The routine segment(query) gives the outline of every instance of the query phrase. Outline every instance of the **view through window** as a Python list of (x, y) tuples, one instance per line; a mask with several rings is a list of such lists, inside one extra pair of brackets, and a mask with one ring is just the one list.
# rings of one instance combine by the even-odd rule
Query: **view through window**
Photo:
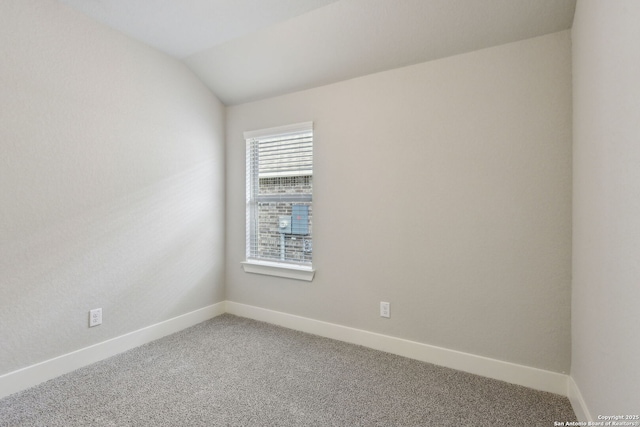
[(311, 266), (313, 249), (312, 231), (313, 147), (313, 135), (312, 122), (244, 133), (247, 144), (247, 199), (247, 260), (258, 260)]

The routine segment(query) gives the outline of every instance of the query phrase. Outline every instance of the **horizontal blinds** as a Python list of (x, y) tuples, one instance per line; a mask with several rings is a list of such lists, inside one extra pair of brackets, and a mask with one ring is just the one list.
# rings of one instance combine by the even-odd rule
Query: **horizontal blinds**
[(257, 151), (256, 155), (258, 163), (258, 170), (259, 178), (275, 177), (280, 176), (293, 176), (312, 175), (313, 167), (313, 144), (311, 132), (294, 135), (290, 135), (285, 137), (276, 137), (260, 139), (256, 139)]

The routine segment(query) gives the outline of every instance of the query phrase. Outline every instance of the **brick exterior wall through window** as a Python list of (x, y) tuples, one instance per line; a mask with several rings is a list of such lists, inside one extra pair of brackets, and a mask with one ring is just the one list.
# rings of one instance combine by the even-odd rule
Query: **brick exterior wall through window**
[[(257, 238), (258, 248), (258, 255), (262, 258), (279, 260), (281, 256), (281, 234), (279, 230), (279, 216), (292, 216), (292, 205), (299, 205), (308, 206), (309, 235), (303, 235), (285, 234), (284, 238), (285, 250), (285, 260), (296, 262), (311, 262), (312, 254), (312, 202), (291, 202), (272, 201), (258, 203), (258, 234)], [(312, 194), (312, 176), (295, 176), (291, 177), (281, 177), (259, 178), (259, 195), (290, 194)]]

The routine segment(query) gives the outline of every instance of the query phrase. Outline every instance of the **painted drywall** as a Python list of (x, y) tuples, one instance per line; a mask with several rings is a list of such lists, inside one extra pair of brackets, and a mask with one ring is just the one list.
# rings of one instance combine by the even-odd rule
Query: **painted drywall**
[[(53, 0), (3, 0), (0, 4), (0, 316), (0, 375), (123, 334), (224, 300), (224, 107), (183, 64), (97, 23)], [(88, 329), (88, 310), (99, 307), (103, 308), (103, 325)]]
[[(568, 372), (570, 359), (571, 157), (571, 72), (570, 33), (566, 31), (536, 38), (233, 107), (227, 108), (227, 228), (226, 289), (228, 301), (246, 304), (553, 371)], [(314, 266), (318, 270), (312, 283), (245, 273), (240, 264), (245, 258), (245, 145), (242, 132), (312, 120), (315, 127), (314, 204)], [(391, 302), (391, 319), (379, 317), (379, 301)]]
[(572, 355), (571, 374), (581, 393), (589, 413), (595, 421), (599, 415), (636, 415), (640, 413), (640, 294), (640, 28), (640, 2), (633, 0), (611, 2), (580, 0), (577, 7), (572, 35), (573, 45), (573, 157), (574, 171), (573, 216)]

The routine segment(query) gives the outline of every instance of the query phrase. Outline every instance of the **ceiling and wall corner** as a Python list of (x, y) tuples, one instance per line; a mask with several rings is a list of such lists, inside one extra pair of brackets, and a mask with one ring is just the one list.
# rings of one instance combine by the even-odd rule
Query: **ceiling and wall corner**
[(225, 105), (232, 105), (319, 86), (365, 75), (552, 33), (571, 28), (576, 0), (322, 0), (139, 0), (135, 2), (124, 0), (59, 0), (106, 24), (185, 62), (208, 86)]
[(209, 48), (243, 36), (333, 2), (338, 0), (154, 0), (96, 0), (92, 1), (80, 0), (58, 0), (117, 30), (177, 58), (183, 58)]

